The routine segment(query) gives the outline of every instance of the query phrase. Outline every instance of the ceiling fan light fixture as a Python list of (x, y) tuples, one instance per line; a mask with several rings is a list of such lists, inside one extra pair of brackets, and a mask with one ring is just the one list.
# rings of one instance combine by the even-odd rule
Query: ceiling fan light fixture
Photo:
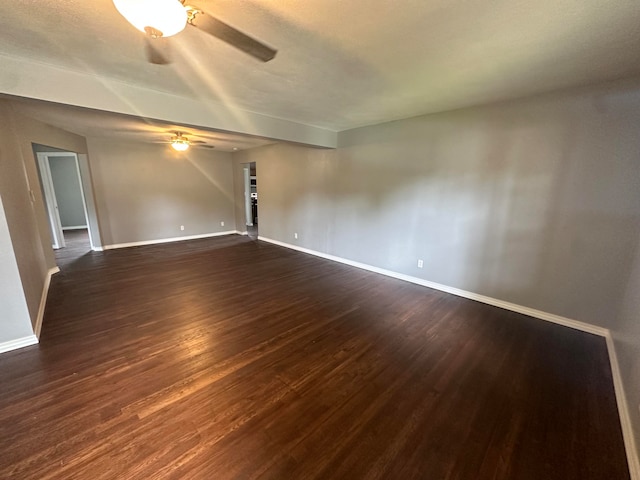
[(168, 37), (176, 34), (182, 31), (185, 27), (187, 23), (187, 11), (179, 0), (113, 0), (114, 5), (121, 15), (138, 30), (145, 32), (148, 27), (160, 33), (164, 37)]
[(179, 138), (172, 140), (171, 145), (173, 149), (180, 152), (185, 151), (189, 148), (190, 144), (188, 140), (183, 138)]

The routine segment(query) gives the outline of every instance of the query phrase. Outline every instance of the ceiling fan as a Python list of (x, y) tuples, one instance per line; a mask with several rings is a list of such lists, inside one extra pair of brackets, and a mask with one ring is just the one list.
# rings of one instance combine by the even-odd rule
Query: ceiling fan
[(183, 132), (178, 131), (174, 132), (169, 141), (164, 141), (159, 143), (166, 143), (170, 145), (175, 150), (180, 152), (185, 151), (191, 147), (191, 146), (210, 149), (214, 149), (215, 146), (207, 144), (207, 141), (189, 139)]
[(147, 42), (147, 56), (150, 63), (157, 64), (166, 64), (170, 62), (163, 50), (166, 50), (165, 39), (180, 32), (188, 25), (192, 26), (225, 42), (263, 62), (268, 62), (274, 58), (277, 51), (216, 18), (206, 13), (196, 6), (184, 4), (188, 0), (113, 0), (114, 5), (121, 15), (135, 27), (146, 34)]

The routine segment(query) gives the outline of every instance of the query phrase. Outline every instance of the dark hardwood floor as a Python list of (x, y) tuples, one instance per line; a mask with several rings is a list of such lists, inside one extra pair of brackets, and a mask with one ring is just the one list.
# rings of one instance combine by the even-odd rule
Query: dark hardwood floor
[(81, 254), (61, 261), (62, 271), (53, 277), (40, 344), (0, 355), (0, 479), (402, 479), (618, 480), (629, 479), (605, 344), (602, 338), (240, 236)]
[(64, 238), (66, 246), (55, 251), (56, 260), (59, 267), (63, 269), (72, 264), (83, 256), (91, 253), (91, 246), (87, 229), (80, 229), (76, 230), (70, 230), (64, 231)]

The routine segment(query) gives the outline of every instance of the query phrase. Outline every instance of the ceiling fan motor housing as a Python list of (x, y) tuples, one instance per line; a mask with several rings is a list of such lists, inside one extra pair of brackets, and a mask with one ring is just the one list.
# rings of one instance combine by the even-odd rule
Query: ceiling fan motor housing
[(146, 33), (148, 28), (160, 33), (158, 37), (162, 36), (167, 37), (174, 35), (182, 31), (185, 27), (187, 23), (187, 11), (179, 0), (113, 0), (115, 7), (126, 20), (139, 30)]

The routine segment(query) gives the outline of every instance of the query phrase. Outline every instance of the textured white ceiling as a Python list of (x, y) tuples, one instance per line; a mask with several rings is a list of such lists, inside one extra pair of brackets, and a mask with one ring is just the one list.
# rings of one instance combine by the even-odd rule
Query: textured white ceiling
[(29, 59), (184, 96), (213, 99), (249, 111), (336, 130), (401, 118), (630, 76), (640, 73), (640, 2), (633, 0), (604, 1), (600, 0), (405, 0), (398, 2), (387, 0), (199, 0), (194, 3), (225, 21), (279, 49), (278, 57), (264, 65), (215, 39), (190, 28), (172, 39), (175, 63), (170, 66), (148, 65), (143, 55), (142, 35), (120, 17), (110, 0), (6, 0), (0, 3), (0, 53)]
[(86, 137), (107, 137), (146, 143), (167, 143), (176, 132), (181, 132), (190, 140), (202, 141), (216, 150), (231, 152), (237, 150), (243, 150), (273, 143), (273, 140), (250, 136), (216, 131), (190, 126), (180, 125), (149, 119), (52, 103), (26, 99), (9, 99), (14, 109), (24, 115)]

